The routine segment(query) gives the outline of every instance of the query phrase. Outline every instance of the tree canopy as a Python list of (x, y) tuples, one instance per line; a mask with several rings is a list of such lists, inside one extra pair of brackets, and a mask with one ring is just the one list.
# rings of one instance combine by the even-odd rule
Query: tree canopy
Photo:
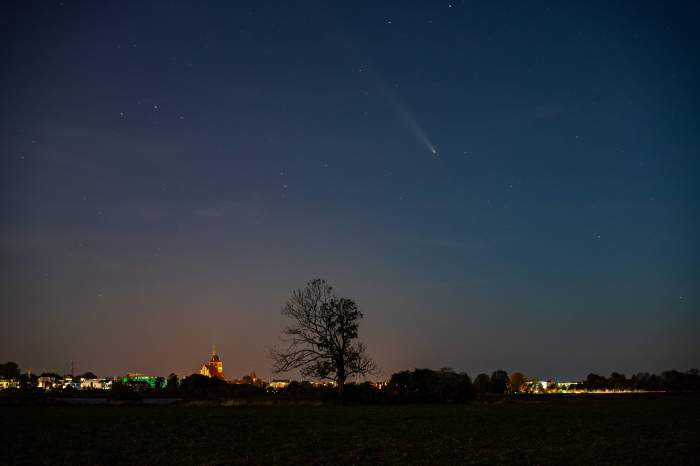
[(516, 373), (511, 374), (509, 378), (509, 383), (511, 393), (516, 393), (524, 391), (526, 385), (527, 379), (524, 374), (518, 372), (514, 372)]
[(293, 292), (291, 297), (283, 307), (281, 313), (292, 322), (282, 329), (283, 341), (287, 345), (284, 349), (273, 348), (268, 351), (273, 361), (273, 370), (278, 373), (298, 369), (303, 376), (336, 381), (340, 395), (346, 382), (353, 377), (375, 373), (377, 369), (375, 363), (366, 353), (366, 346), (358, 340), (359, 322), (363, 317), (356, 304), (352, 299), (337, 296), (331, 286), (321, 279), (313, 279), (303, 288)]
[(11, 361), (0, 365), (0, 378), (5, 378), (10, 379), (19, 377), (20, 371), (18, 364)]

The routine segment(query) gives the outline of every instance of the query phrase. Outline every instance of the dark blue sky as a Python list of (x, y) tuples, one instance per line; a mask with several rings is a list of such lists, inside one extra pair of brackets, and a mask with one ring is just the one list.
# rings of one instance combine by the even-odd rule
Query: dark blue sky
[(4, 2), (1, 7), (0, 100), (1, 209), (0, 222), (0, 358), (39, 370), (90, 370), (105, 375), (131, 371), (191, 373), (204, 361), (213, 341), (221, 352), (228, 375), (271, 374), (263, 349), (277, 341), (282, 321), (278, 311), (292, 290), (318, 275), (358, 302), (366, 316), (360, 333), (385, 374), (405, 368), (450, 366), (471, 373), (501, 368), (540, 377), (579, 378), (590, 372), (684, 369), (698, 365), (700, 320), (699, 177), (700, 132), (698, 102), (700, 31), (698, 2), (236, 2), (84, 2), (59, 2)]

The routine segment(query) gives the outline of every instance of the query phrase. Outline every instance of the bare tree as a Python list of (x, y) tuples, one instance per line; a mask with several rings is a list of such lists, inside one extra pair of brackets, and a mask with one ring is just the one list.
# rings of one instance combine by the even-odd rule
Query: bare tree
[(357, 340), (358, 336), (359, 321), (363, 316), (353, 299), (337, 298), (331, 286), (321, 279), (315, 279), (307, 283), (305, 288), (294, 291), (291, 297), (283, 307), (281, 313), (292, 320), (291, 324), (283, 328), (283, 341), (288, 346), (284, 349), (273, 348), (269, 350), (269, 355), (273, 360), (273, 370), (278, 373), (300, 368), (301, 375), (322, 379), (331, 380), (337, 382), (338, 392), (342, 397), (345, 382), (352, 377), (376, 373), (377, 367), (372, 359), (366, 354), (366, 346)]

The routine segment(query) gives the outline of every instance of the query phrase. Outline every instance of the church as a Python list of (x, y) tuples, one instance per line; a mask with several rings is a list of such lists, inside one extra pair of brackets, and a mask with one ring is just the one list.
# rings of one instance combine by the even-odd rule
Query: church
[(220, 380), (225, 380), (223, 369), (223, 363), (216, 352), (215, 347), (213, 345), (210, 361), (202, 366), (200, 370), (200, 374), (208, 377), (222, 379)]

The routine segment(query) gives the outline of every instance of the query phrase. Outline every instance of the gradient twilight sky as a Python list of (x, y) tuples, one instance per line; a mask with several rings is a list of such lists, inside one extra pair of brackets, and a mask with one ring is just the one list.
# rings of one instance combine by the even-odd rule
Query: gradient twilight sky
[(0, 361), (15, 360), (25, 369), (68, 372), (73, 359), (77, 370), (109, 375), (133, 371), (188, 374), (199, 369), (215, 342), (230, 378), (251, 371), (271, 376), (264, 348), (277, 342), (283, 321), (278, 311), (292, 290), (317, 276), (327, 279), (340, 294), (355, 298), (365, 315), (360, 334), (385, 374), (416, 367), (454, 367), (471, 375), (500, 368), (539, 377), (580, 378), (591, 372), (685, 369), (700, 364), (700, 231), (700, 92), (700, 7), (697, 2), (427, 2), (243, 2), (126, 2), (11, 1), (0, 4), (0, 102)]

